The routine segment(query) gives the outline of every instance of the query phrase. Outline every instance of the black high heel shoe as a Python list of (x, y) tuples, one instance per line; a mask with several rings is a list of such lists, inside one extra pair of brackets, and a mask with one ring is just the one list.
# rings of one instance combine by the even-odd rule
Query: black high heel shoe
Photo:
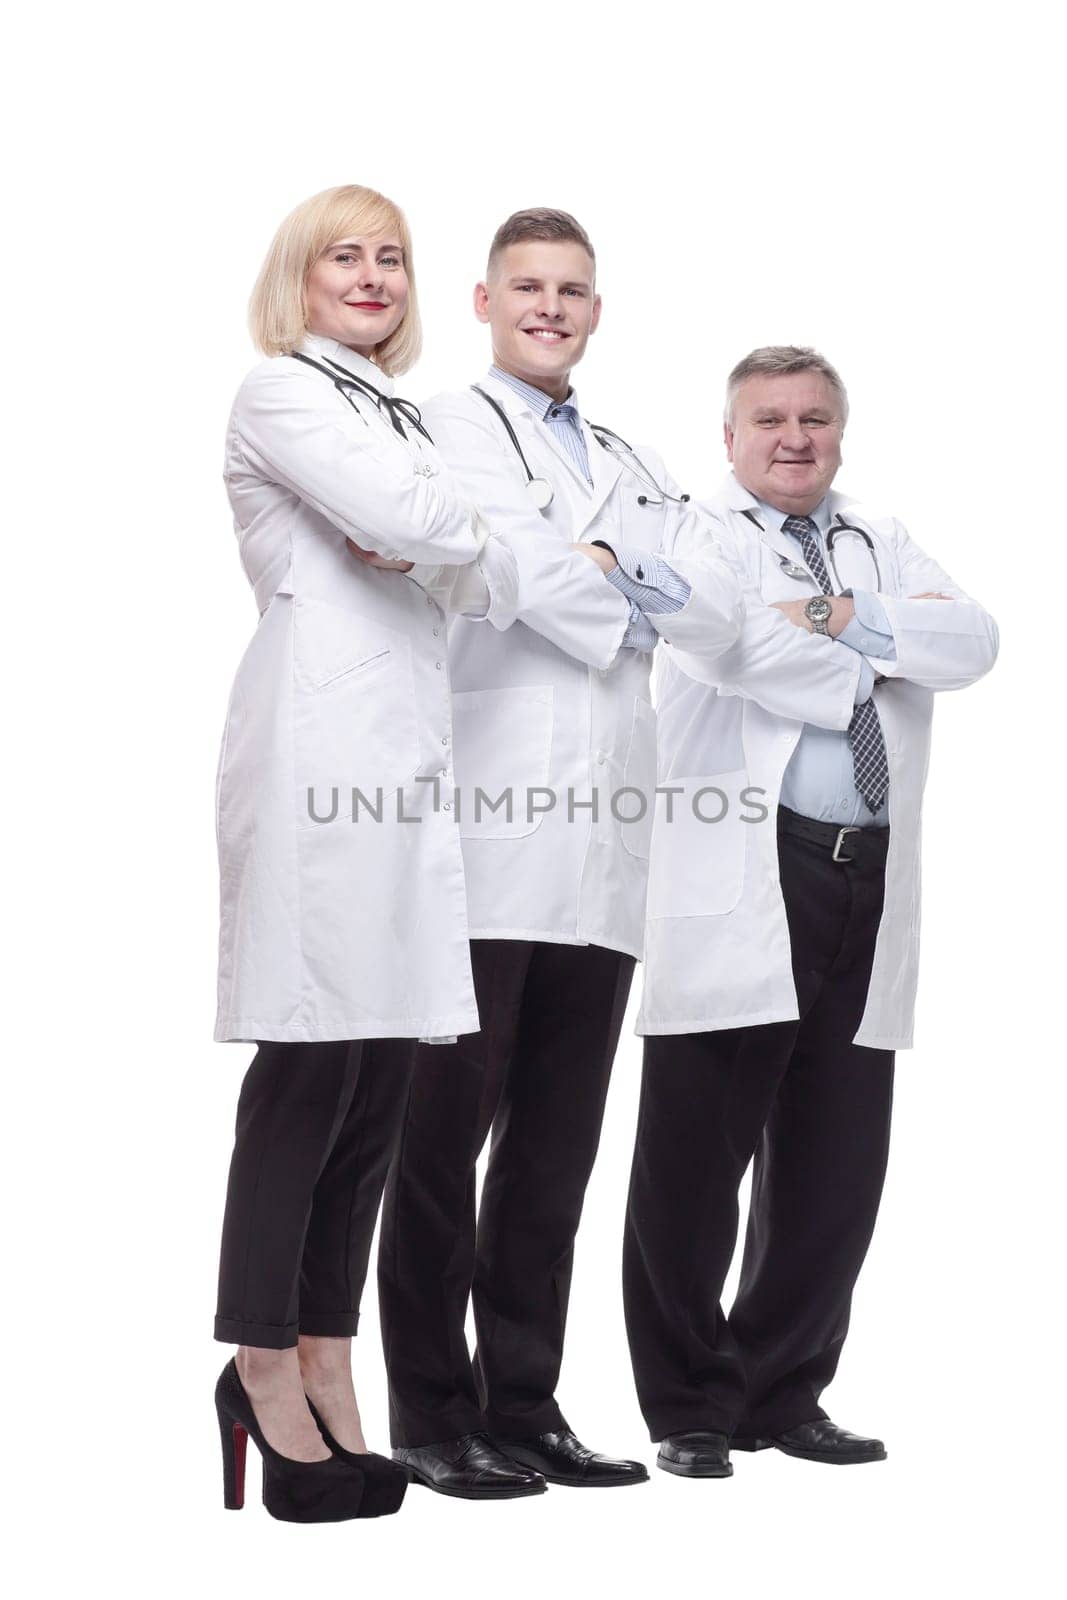
[(370, 1517), (393, 1514), (399, 1510), (407, 1489), (408, 1479), (405, 1468), (388, 1458), (376, 1453), (354, 1453), (342, 1447), (330, 1432), (309, 1397), (307, 1403), (324, 1441), (336, 1457), (351, 1464), (364, 1473), (365, 1485), (361, 1516)]
[(221, 1374), (216, 1387), (215, 1400), (221, 1436), (224, 1482), (224, 1502), (227, 1509), (243, 1508), (247, 1439), (250, 1434), (262, 1455), (262, 1498), (267, 1511), (278, 1520), (307, 1523), (349, 1520), (364, 1514), (361, 1509), (365, 1485), (364, 1473), (354, 1464), (359, 1458), (303, 1462), (280, 1455), (265, 1439), (232, 1358)]

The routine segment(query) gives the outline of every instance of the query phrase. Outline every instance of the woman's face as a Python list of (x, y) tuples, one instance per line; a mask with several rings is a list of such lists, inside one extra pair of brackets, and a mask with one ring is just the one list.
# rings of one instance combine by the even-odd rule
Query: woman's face
[(306, 288), (309, 332), (333, 339), (367, 357), (400, 326), (408, 304), (409, 286), (401, 247), (393, 233), (369, 238), (347, 238), (330, 245), (316, 260), (309, 271)]

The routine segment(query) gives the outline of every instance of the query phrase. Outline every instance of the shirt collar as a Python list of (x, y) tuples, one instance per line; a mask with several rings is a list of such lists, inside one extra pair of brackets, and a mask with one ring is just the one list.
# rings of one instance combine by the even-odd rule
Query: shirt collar
[[(780, 510), (754, 496), (754, 501), (761, 521), (767, 530), (781, 534), (785, 522), (793, 513)], [(825, 537), (830, 523), (829, 497), (825, 497), (809, 515), (816, 525), (818, 532)]]
[(578, 421), (577, 400), (575, 391), (571, 388), (563, 402), (558, 402), (546, 394), (493, 364), (490, 370), (489, 376), (511, 389), (535, 414), (542, 421), (546, 420), (552, 411), (568, 408), (573, 412), (573, 421)]
[(298, 350), (316, 360), (332, 362), (390, 398), (394, 390), (393, 380), (371, 361), (337, 341), (323, 336), (307, 333), (300, 342)]

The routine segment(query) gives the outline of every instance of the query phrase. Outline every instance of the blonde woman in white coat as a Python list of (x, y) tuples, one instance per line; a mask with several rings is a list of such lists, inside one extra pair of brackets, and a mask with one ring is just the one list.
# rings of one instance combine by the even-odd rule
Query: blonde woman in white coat
[(392, 379), (417, 359), (420, 337), (408, 227), (401, 212), (380, 194), (353, 185), (327, 191), (298, 206), (278, 231), (254, 291), (250, 318), (256, 342), (268, 357), (240, 386), (227, 435), (225, 474), (244, 566), (261, 618), (236, 674), (219, 764), (218, 825), (222, 890), (217, 1038), (260, 1045), (242, 1087), (223, 1229), (216, 1338), (240, 1346), (217, 1387), (227, 1506), (241, 1505), (246, 1434), (262, 1449), (267, 1509), (286, 1520), (330, 1520), (397, 1510), (407, 1482), (401, 1468), (365, 1450), (349, 1358), (369, 1248), (417, 1041), (472, 1032), (478, 1024), (470, 967), (460, 840), (441, 793), (452, 762), (443, 602), (503, 627), (514, 613), (514, 563), (450, 486), (414, 408), (392, 396)]

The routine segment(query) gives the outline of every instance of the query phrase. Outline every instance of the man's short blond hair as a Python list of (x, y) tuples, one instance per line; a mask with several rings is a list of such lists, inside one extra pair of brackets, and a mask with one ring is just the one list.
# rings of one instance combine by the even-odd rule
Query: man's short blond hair
[(402, 374), (415, 363), (421, 350), (422, 337), (415, 282), (410, 231), (402, 210), (380, 193), (356, 184), (330, 188), (301, 203), (287, 216), (276, 233), (253, 290), (249, 310), (250, 329), (256, 346), (267, 355), (285, 354), (297, 347), (308, 330), (306, 283), (311, 267), (328, 246), (347, 237), (374, 237), (394, 233), (402, 251), (409, 288), (408, 306), (398, 328), (375, 349), (373, 360), (388, 375)]
[(729, 375), (726, 388), (725, 420), (728, 426), (733, 427), (733, 414), (738, 393), (745, 382), (755, 376), (778, 376), (811, 371), (821, 374), (835, 391), (842, 407), (842, 426), (847, 422), (849, 407), (847, 392), (838, 372), (828, 360), (812, 347), (784, 346), (768, 346), (755, 349), (739, 361)]
[(487, 278), (491, 276), (503, 252), (512, 245), (529, 241), (572, 242), (579, 244), (588, 254), (595, 270), (595, 253), (588, 234), (572, 215), (564, 211), (547, 208), (531, 208), (514, 213), (498, 228), (491, 244), (486, 272)]

